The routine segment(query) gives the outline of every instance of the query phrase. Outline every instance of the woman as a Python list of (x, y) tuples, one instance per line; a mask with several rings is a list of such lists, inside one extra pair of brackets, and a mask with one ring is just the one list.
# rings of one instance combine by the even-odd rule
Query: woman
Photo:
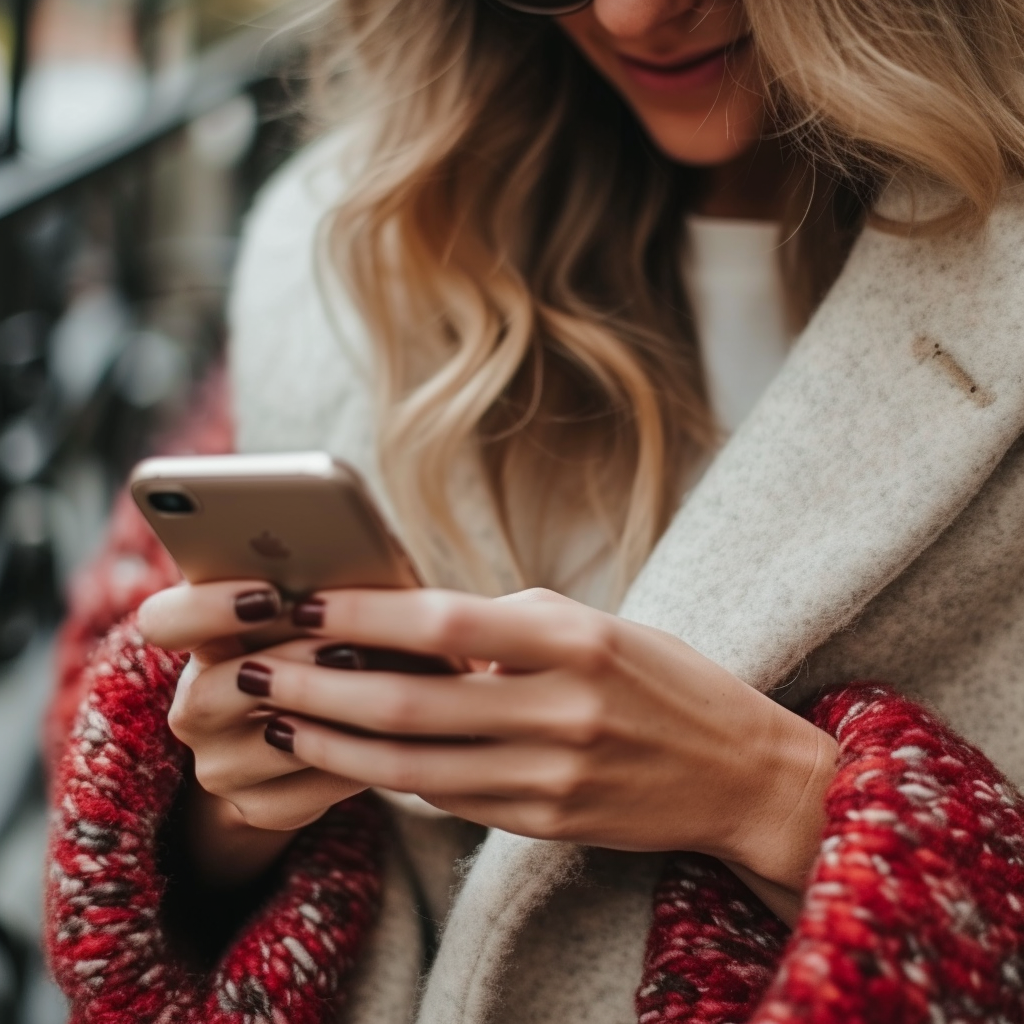
[[(163, 589), (102, 641), (83, 672), (84, 649), (171, 571), (125, 519), (112, 545), (151, 573), (129, 586), (105, 562), (69, 624), (63, 708), (84, 701), (56, 780), (51, 955), (83, 1018), (320, 1019), (344, 996), (349, 1020), (407, 1020), (425, 962), (419, 920), (436, 946), (417, 1012), (425, 1021), (737, 1019), (753, 1011), (785, 955), (760, 1018), (874, 1019), (1020, 1018), (1020, 802), (990, 762), (1024, 783), (1019, 731), (1024, 633), (1021, 586), (1024, 214), (1016, 181), (1024, 159), (1020, 0), (873, 2), (866, 0), (605, 0), (568, 5), (349, 0), (333, 13), (341, 40), (322, 73), (321, 106), (346, 120), (272, 184), (251, 220), (233, 298), (231, 375), (236, 444), (243, 450), (325, 448), (362, 468), (434, 588), (412, 593), (330, 592), (289, 609), (259, 580)], [(203, 984), (174, 951), (176, 902), (211, 890), (218, 905), (242, 887), (258, 910)], [(470, 658), (473, 671), (444, 680), (320, 668), (315, 652), (336, 641)], [(845, 688), (801, 716), (809, 697), (864, 677), (883, 678), (935, 705), (991, 762), (888, 690)], [(245, 655), (240, 634), (289, 615), (304, 639)], [(364, 790), (388, 790), (395, 841), (381, 844), (380, 804)], [(380, 855), (385, 857), (382, 917), (370, 923)], [(161, 835), (180, 860), (160, 868)], [(796, 928), (786, 953), (780, 918)]]

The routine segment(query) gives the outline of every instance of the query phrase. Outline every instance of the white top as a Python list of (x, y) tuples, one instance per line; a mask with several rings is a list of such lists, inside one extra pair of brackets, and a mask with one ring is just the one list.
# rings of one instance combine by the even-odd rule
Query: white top
[[(771, 690), (791, 706), (850, 679), (890, 679), (928, 703), (1004, 768), (1016, 786), (1024, 782), (1024, 599), (1019, 570), (1024, 561), (1024, 448), (1013, 441), (1024, 432), (1024, 286), (1024, 189), (1010, 188), (980, 235), (905, 236), (864, 228), (844, 269), (767, 391), (675, 517), (618, 611), (624, 619), (668, 632), (762, 691)], [(650, 922), (652, 880), (640, 885), (629, 865), (651, 863), (638, 854), (618, 855), (619, 873), (593, 871), (595, 853), (564, 842), (531, 841), (494, 830), (463, 872), (430, 974), (418, 985), (420, 912), (388, 876), (374, 947), (360, 965), (356, 992), (346, 1010), (347, 1024), (514, 1024), (572, 1020), (612, 1024), (630, 1020)], [(278, 176), (250, 219), (232, 294), (231, 372), (238, 445), (250, 453), (322, 448), (365, 469), (382, 503), (388, 498), (376, 468), (372, 381), (359, 368), (370, 341), (356, 310), (342, 301), (327, 315), (312, 238), (335, 197), (309, 187), (308, 162)], [(451, 491), (456, 511), (497, 573), (514, 576), (479, 471)], [(397, 848), (392, 863), (421, 858), (433, 840)], [(924, 356), (914, 343), (923, 336), (942, 346), (943, 360)], [(907, 216), (897, 193), (880, 206), (884, 217)], [(470, 585), (453, 559), (454, 585)], [(450, 882), (434, 874), (422, 887)], [(965, 374), (979, 390), (964, 389)]]
[(722, 427), (731, 434), (743, 421), (782, 366), (793, 339), (786, 315), (783, 283), (778, 259), (779, 227), (776, 223), (692, 216), (687, 219), (689, 242), (684, 261), (684, 277), (693, 308), (712, 407)]

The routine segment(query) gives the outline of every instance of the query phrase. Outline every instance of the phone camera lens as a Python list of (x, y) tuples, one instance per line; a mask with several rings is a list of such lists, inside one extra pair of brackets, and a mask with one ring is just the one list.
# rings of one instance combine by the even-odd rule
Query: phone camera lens
[(153, 509), (164, 514), (176, 514), (180, 515), (192, 513), (196, 510), (196, 506), (190, 497), (180, 492), (152, 492), (146, 498)]

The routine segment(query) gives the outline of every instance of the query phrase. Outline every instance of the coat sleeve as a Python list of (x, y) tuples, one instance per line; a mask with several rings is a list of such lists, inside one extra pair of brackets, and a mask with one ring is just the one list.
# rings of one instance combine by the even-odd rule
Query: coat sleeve
[(184, 658), (145, 644), (129, 615), (100, 639), (82, 673), (82, 699), (55, 770), (46, 893), (45, 944), (51, 971), (70, 1001), (72, 1024), (249, 1024), (253, 1021), (323, 1024), (335, 1018), (379, 902), (382, 823), (376, 802), (366, 796), (341, 804), (297, 836), (274, 873), (263, 899), (240, 918), (222, 950), (209, 960), (199, 954), (196, 932), (209, 927), (212, 911), (191, 921), (190, 935), (173, 926), (181, 916), (170, 902), (184, 898), (167, 868), (168, 823), (189, 765), (186, 749), (172, 736), (165, 720)]
[(817, 701), (807, 717), (840, 741), (838, 772), (826, 798), (826, 828), (801, 912), (791, 933), (720, 864), (710, 858), (681, 853), (672, 859), (656, 892), (643, 981), (636, 998), (642, 1024), (674, 1021), (831, 1024), (929, 1024), (946, 1021), (1022, 1022), (1024, 1008), (1024, 798), (980, 751), (966, 743), (933, 714), (882, 685), (849, 684)]
[[(209, 898), (233, 904), (230, 910), (201, 903), (174, 852), (174, 812), (191, 765), (187, 749), (169, 732), (167, 714), (186, 656), (146, 644), (135, 626), (134, 611), (146, 596), (178, 580), (176, 568), (127, 496), (117, 502), (106, 547), (74, 583), (58, 650), (59, 677), (46, 728), (52, 804), (47, 876), (45, 942), (51, 972), (70, 1000), (72, 1021), (112, 1023), (281, 1021), (312, 1024), (334, 1019), (378, 905), (384, 824), (377, 804), (368, 796), (342, 803), (297, 836), (278, 865), (240, 902), (237, 894), (211, 893)], [(207, 384), (186, 428), (164, 450), (209, 454), (230, 450), (231, 429), (223, 380), (219, 375)], [(229, 927), (214, 949), (199, 939), (226, 923)]]

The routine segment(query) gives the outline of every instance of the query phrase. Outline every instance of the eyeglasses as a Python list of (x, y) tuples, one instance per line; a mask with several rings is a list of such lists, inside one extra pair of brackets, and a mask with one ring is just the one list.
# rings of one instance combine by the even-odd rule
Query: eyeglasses
[(581, 10), (590, 4), (593, 0), (576, 0), (576, 2), (566, 2), (564, 0), (514, 0), (496, 0), (500, 5), (521, 13), (546, 16), (561, 16)]

